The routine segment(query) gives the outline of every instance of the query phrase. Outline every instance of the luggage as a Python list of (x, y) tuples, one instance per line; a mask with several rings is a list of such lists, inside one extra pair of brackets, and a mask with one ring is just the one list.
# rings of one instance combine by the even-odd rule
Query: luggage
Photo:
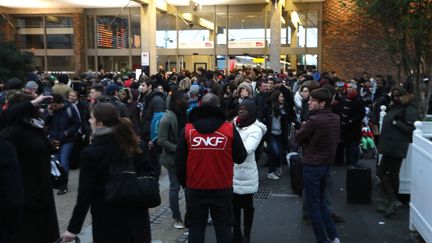
[(362, 204), (366, 204), (371, 203), (372, 194), (372, 190), (371, 169), (369, 168), (348, 168), (346, 175), (346, 188), (347, 202), (349, 203)]
[(65, 171), (63, 167), (60, 163), (55, 157), (54, 155), (51, 155), (51, 177), (54, 189), (62, 189), (67, 183), (67, 176)]
[(291, 186), (294, 193), (298, 195), (302, 196), (303, 190), (303, 182), (302, 161), (302, 156), (298, 153), (291, 153), (287, 155), (287, 159), (289, 162), (289, 169)]

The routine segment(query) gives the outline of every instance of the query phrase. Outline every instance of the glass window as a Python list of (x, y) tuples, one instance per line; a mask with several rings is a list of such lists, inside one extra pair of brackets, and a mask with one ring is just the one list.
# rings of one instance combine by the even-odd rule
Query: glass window
[(18, 47), (22, 49), (44, 49), (44, 39), (43, 35), (36, 34), (26, 35), (17, 34), (16, 36), (15, 34), (15, 42), (17, 46)]
[[(157, 15), (157, 27), (156, 40), (156, 44), (158, 48), (176, 48), (177, 46), (176, 21), (176, 16), (169, 14), (164, 13), (164, 14), (158, 12)], [(186, 24), (180, 19), (179, 18), (179, 23), (182, 24)]]
[(35, 16), (31, 17), (16, 17), (16, 23), (15, 42), (18, 47), (22, 49), (44, 49), (44, 38), (43, 17), (41, 16)]
[(226, 44), (226, 36), (227, 32), (226, 25), (226, 8), (222, 8), (219, 13), (218, 11), (216, 14), (216, 42), (217, 46), (225, 46)]
[(135, 71), (135, 69), (141, 69), (141, 56), (132, 56), (132, 70)]
[(92, 49), (95, 48), (94, 42), (95, 40), (95, 33), (96, 35), (94, 28), (94, 17), (92, 16), (86, 16), (86, 20), (87, 34), (86, 33), (87, 39), (87, 47)]
[(30, 17), (17, 17), (16, 20), (16, 27), (19, 28), (43, 28), (43, 20), (42, 16), (34, 16)]
[(47, 49), (72, 49), (73, 47), (73, 35), (69, 34), (47, 34)]
[[(213, 20), (213, 13), (200, 12), (195, 12), (188, 20), (185, 16), (185, 20), (179, 20), (179, 45), (181, 49), (184, 46), (196, 46), (203, 47), (202, 43), (210, 41), (211, 35), (214, 27)], [(189, 23), (189, 21), (192, 17), (193, 22)], [(184, 23), (188, 22), (189, 24)]]
[(73, 28), (73, 21), (72, 17), (64, 16), (47, 16), (45, 17), (46, 23), (46, 28)]
[(72, 49), (74, 40), (73, 35), (73, 22), (72, 17), (62, 16), (56, 16), (48, 15), (50, 16), (45, 16), (46, 30), (47, 35), (46, 39), (47, 43), (47, 49)]
[[(230, 44), (230, 48), (235, 47), (250, 48), (256, 47), (260, 47), (264, 48), (264, 45), (259, 46), (255, 46), (258, 40), (260, 42), (265, 42), (265, 21), (263, 21), (265, 18), (265, 12), (247, 12), (245, 13), (229, 13), (229, 24), (228, 37)], [(250, 42), (254, 40), (256, 42)]]
[(128, 39), (129, 41), (128, 34), (128, 17), (102, 16), (98, 16), (96, 19), (97, 23), (96, 32), (97, 44), (98, 48), (117, 49), (125, 49), (129, 48)]
[(103, 69), (105, 70), (103, 71), (119, 71), (123, 69), (128, 69), (130, 68), (129, 61), (129, 57), (127, 56), (98, 56), (98, 70)]
[(88, 65), (87, 70), (90, 71), (96, 71), (95, 58), (94, 56), (89, 56), (87, 57)]
[(307, 17), (307, 22), (306, 39), (307, 39), (306, 43), (306, 47), (318, 47), (318, 12), (316, 11), (312, 12), (308, 12)]
[(138, 8), (132, 8), (131, 11), (131, 25), (130, 29), (131, 33), (131, 48), (141, 48), (141, 41), (140, 18), (140, 9)]
[(48, 68), (46, 68), (50, 71), (74, 71), (74, 60), (73, 56), (48, 56), (47, 59), (47, 64)]

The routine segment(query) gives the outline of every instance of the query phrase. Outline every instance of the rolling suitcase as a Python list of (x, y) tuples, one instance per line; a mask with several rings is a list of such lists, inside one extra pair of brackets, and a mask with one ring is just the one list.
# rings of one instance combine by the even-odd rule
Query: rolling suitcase
[(346, 175), (346, 188), (347, 202), (357, 204), (366, 204), (371, 203), (372, 194), (372, 190), (371, 169), (369, 168), (348, 168)]
[(298, 195), (302, 196), (303, 190), (303, 182), (302, 161), (302, 157), (300, 154), (296, 153), (290, 156), (289, 157), (289, 170), (291, 186), (294, 193)]

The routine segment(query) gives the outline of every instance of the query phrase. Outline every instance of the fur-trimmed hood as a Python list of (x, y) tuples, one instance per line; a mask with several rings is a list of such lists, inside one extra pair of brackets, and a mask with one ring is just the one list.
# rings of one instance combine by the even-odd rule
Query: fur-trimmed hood
[[(414, 94), (412, 94), (408, 93), (406, 89), (402, 86), (398, 85), (396, 85), (391, 88), (391, 94), (394, 90), (398, 90), (399, 91), (401, 95), (400, 99), (401, 101), (401, 105), (406, 105), (411, 104), (414, 98)], [(393, 103), (392, 101), (392, 105), (394, 105)]]

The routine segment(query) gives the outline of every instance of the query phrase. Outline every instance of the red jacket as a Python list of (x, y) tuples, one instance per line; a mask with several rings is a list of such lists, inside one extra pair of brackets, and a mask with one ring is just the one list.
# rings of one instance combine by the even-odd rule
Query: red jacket
[(232, 123), (226, 122), (213, 133), (206, 134), (202, 134), (195, 129), (192, 123), (186, 124), (185, 131), (185, 136), (189, 151), (187, 161), (187, 177), (186, 184), (187, 188), (198, 189), (224, 189), (232, 187), (233, 183), (233, 162), (232, 153), (233, 131), (233, 127)]

